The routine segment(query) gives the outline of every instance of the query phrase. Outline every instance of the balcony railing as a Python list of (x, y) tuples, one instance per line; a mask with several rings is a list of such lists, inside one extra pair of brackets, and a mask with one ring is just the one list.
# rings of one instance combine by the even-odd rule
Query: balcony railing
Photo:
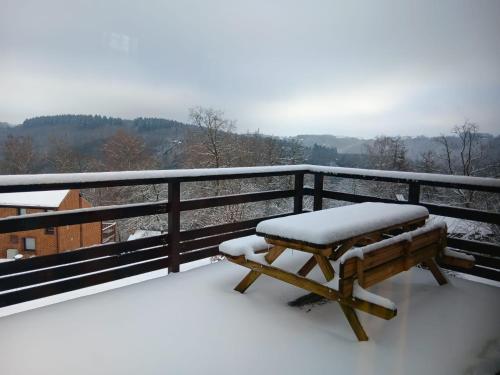
[[(470, 177), (301, 165), (285, 166), (209, 169), (34, 175), (0, 176), (0, 193), (68, 189), (79, 189), (160, 184), (168, 184), (168, 200), (88, 208), (74, 210), (42, 213), (0, 219), (0, 234), (34, 229), (163, 214), (168, 215), (168, 233), (124, 242), (104, 244), (62, 253), (0, 263), (0, 307), (11, 305), (166, 268), (171, 272), (178, 272), (181, 264), (217, 255), (219, 242), (254, 233), (257, 223), (271, 217), (265, 217), (186, 230), (181, 230), (181, 212), (217, 207), (288, 198), (293, 200), (293, 210), (272, 217), (303, 212), (304, 197), (312, 196), (314, 210), (322, 210), (324, 199), (352, 202), (374, 201), (379, 202), (419, 204), (425, 206), (431, 214), (500, 225), (500, 212), (495, 212), (421, 202), (422, 187), (448, 188), (487, 192), (496, 194), (500, 193), (500, 179)], [(182, 183), (193, 182), (248, 179), (254, 179), (287, 175), (294, 180), (293, 189), (273, 190), (181, 200)], [(449, 246), (475, 255), (477, 265), (469, 270), (456, 270), (482, 277), (500, 281), (500, 246), (496, 244), (450, 237), (448, 241)], [(408, 200), (402, 200), (328, 190), (323, 187), (325, 175), (344, 179), (378, 181), (406, 185)], [(313, 181), (313, 186), (304, 185), (305, 179)]]

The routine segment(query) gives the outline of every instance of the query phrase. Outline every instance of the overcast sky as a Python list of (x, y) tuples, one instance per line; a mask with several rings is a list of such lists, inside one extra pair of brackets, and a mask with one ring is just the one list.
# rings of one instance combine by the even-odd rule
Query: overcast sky
[(0, 121), (19, 123), (29, 116), (68, 113), (99, 114), (130, 118), (150, 116), (187, 121), (189, 107), (206, 106), (224, 110), (228, 118), (237, 120), (238, 131), (256, 130), (273, 135), (291, 135), (307, 133), (370, 137), (380, 134), (399, 135), (437, 135), (468, 119), (478, 124), (483, 132), (500, 133), (500, 1), (422, 1), (271, 1), (178, 1), (0, 0)]

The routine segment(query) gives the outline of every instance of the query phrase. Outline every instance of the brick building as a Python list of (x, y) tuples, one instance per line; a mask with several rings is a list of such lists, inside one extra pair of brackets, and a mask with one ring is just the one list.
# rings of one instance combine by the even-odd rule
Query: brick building
[[(17, 254), (22, 254), (26, 257), (54, 254), (101, 243), (101, 222), (73, 225), (0, 234), (0, 258), (11, 258)], [(24, 192), (20, 193), (6, 193), (0, 194), (0, 217), (30, 214), (51, 211), (60, 211), (91, 207), (90, 203), (80, 195), (79, 190), (58, 190), (56, 191)]]

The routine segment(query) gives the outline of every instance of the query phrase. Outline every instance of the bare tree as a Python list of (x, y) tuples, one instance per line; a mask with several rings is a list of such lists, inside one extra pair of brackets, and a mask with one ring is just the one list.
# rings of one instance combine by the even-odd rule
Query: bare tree
[(409, 166), (407, 158), (407, 147), (401, 137), (377, 136), (373, 144), (366, 146), (372, 168), (376, 169), (391, 170), (399, 170), (401, 171), (408, 170)]
[[(443, 148), (440, 157), (444, 165), (444, 172), (454, 175), (473, 176), (486, 176), (491, 175), (499, 168), (500, 164), (499, 160), (491, 160), (489, 154), (487, 143), (482, 135), (479, 131), (479, 127), (474, 123), (466, 121), (461, 125), (457, 125), (453, 129), (454, 138), (443, 135), (438, 139)], [(473, 207), (477, 192), (471, 190), (453, 189), (454, 195), (463, 203), (465, 207)]]
[(66, 138), (58, 137), (52, 137), (49, 141), (51, 146), (47, 154), (46, 159), (52, 170), (59, 173), (82, 172), (86, 171), (89, 163), (88, 157), (69, 144)]
[(9, 135), (2, 145), (2, 155), (1, 166), (4, 173), (9, 174), (23, 174), (36, 173), (38, 170), (38, 165), (40, 161), (40, 155), (38, 155), (34, 147), (33, 142), (31, 137), (19, 136), (17, 137)]
[(156, 163), (150, 151), (146, 147), (143, 139), (140, 135), (133, 134), (121, 129), (109, 137), (102, 147), (103, 159), (103, 166), (104, 170), (120, 171), (121, 170), (131, 170), (152, 169)]
[(189, 164), (194, 159), (203, 166), (217, 168), (231, 165), (231, 160), (234, 143), (234, 137), (233, 132), (235, 128), (234, 121), (225, 118), (222, 111), (210, 108), (197, 107), (190, 109), (189, 116), (192, 124), (198, 127), (199, 134), (191, 134), (191, 140), (195, 142), (188, 143), (188, 151), (191, 157), (187, 161)]

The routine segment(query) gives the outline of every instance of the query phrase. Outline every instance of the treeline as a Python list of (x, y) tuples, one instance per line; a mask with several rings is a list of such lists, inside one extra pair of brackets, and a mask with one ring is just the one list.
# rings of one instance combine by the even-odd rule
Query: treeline
[(0, 173), (7, 174), (55, 173), (97, 171), (155, 169), (260, 165), (269, 165), (295, 163), (303, 163), (305, 159), (305, 151), (297, 140), (268, 137), (258, 133), (238, 134), (234, 133), (234, 124), (225, 118), (221, 112), (209, 109), (199, 108), (191, 112), (192, 124), (188, 125), (176, 121), (156, 118), (139, 118), (131, 120), (102, 116), (70, 115), (45, 116), (28, 119), (20, 126), (0, 129)]

